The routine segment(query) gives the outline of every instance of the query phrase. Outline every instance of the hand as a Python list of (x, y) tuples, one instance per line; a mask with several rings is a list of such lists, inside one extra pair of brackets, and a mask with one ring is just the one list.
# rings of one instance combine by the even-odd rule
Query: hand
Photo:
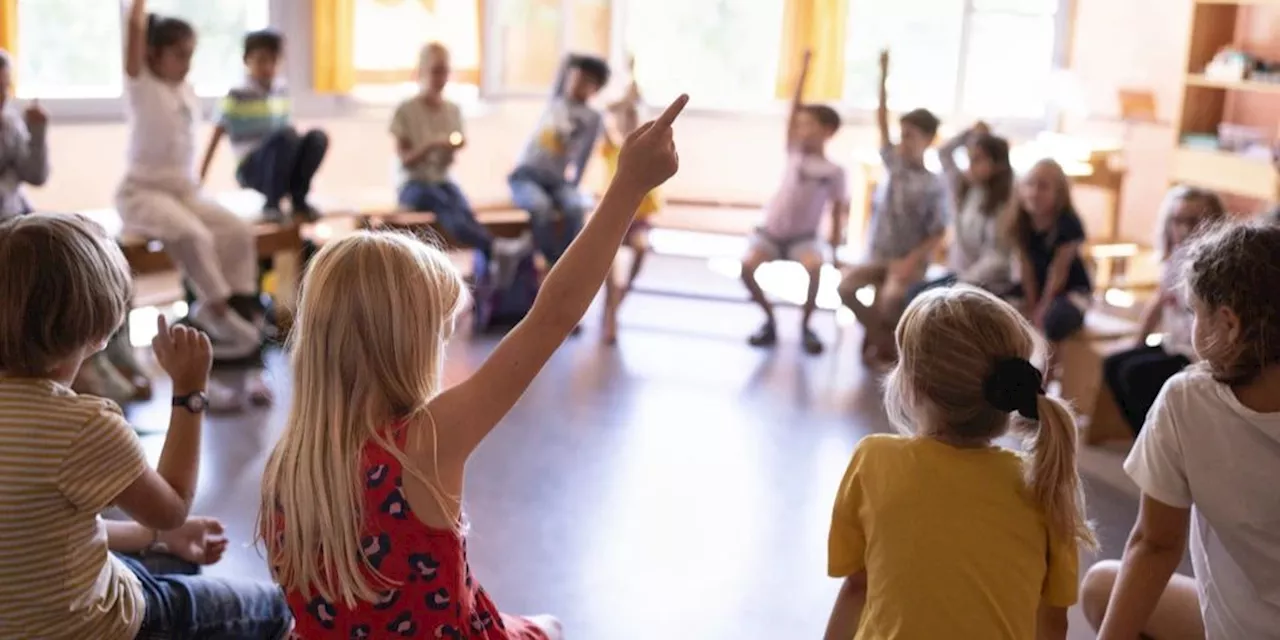
[(970, 129), (972, 135), (975, 136), (989, 135), (991, 132), (990, 126), (983, 121), (978, 121)]
[(629, 135), (624, 142), (619, 154), (617, 180), (624, 180), (638, 188), (643, 194), (660, 185), (676, 173), (679, 166), (678, 154), (674, 143), (671, 126), (688, 102), (688, 96), (683, 94), (672, 102), (658, 118), (642, 125)]
[(212, 361), (211, 344), (206, 334), (194, 328), (182, 326), (169, 326), (164, 316), (160, 315), (157, 320), (157, 334), (152, 343), (156, 359), (164, 370), (173, 380), (174, 394), (179, 395), (205, 390), (207, 384)]
[(880, 51), (878, 63), (881, 75), (887, 74), (890, 60), (890, 53), (888, 49), (884, 49)]
[(191, 517), (179, 528), (161, 533), (157, 541), (166, 548), (169, 553), (189, 562), (201, 565), (212, 565), (220, 560), (228, 545), (222, 525), (217, 519), (202, 517)]
[(49, 119), (47, 112), (41, 107), (38, 100), (32, 100), (25, 110), (23, 114), (24, 121), (28, 129), (35, 129), (44, 127), (48, 123)]

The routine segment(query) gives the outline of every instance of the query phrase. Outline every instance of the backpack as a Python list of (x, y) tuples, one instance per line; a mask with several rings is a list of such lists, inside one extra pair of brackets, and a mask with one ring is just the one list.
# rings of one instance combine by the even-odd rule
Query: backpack
[(478, 250), (475, 254), (473, 277), (475, 290), (474, 296), (473, 333), (485, 333), (508, 330), (523, 319), (531, 309), (538, 293), (541, 279), (534, 258), (534, 247), (529, 237), (523, 236), (515, 240), (494, 242), (491, 259)]

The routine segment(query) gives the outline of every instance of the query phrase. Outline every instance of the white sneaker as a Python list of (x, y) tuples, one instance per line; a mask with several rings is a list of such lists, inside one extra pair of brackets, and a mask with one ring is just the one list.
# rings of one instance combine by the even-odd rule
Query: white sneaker
[(215, 355), (220, 358), (231, 358), (247, 356), (261, 345), (261, 332), (257, 327), (234, 312), (230, 310), (222, 314), (216, 314), (207, 305), (200, 305), (190, 317), (193, 322), (208, 333), (211, 340), (214, 344)]
[(563, 640), (564, 636), (562, 626), (559, 620), (553, 616), (547, 615), (535, 615), (527, 618), (533, 625), (544, 632), (549, 640)]
[(214, 380), (209, 380), (207, 393), (208, 403), (208, 411), (212, 413), (234, 413), (242, 411), (245, 407), (245, 397), (241, 390), (232, 385), (227, 385)]

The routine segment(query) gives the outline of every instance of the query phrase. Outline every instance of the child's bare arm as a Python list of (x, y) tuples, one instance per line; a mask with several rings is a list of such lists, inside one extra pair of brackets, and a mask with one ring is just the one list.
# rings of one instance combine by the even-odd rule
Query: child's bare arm
[(1171, 577), (1180, 563), (1186, 547), (1190, 523), (1190, 510), (1167, 505), (1143, 493), (1137, 522), (1130, 535), (1123, 557), (1122, 565), (1110, 599), (1099, 635), (1099, 640), (1136, 640), (1143, 631)]
[(855, 636), (866, 603), (867, 573), (863, 571), (848, 577), (843, 582), (832, 610), (823, 640), (847, 640)]
[(146, 54), (146, 41), (147, 19), (146, 0), (133, 0), (127, 22), (123, 65), (126, 75), (130, 78), (136, 78), (144, 69)]
[(835, 251), (845, 242), (845, 235), (850, 209), (850, 205), (848, 201), (836, 201), (832, 207), (831, 213), (832, 217), (830, 242), (832, 246), (833, 254), (833, 260), (836, 260)]
[(1065, 640), (1068, 632), (1068, 620), (1067, 609), (1062, 607), (1055, 607), (1043, 604), (1039, 608), (1037, 619), (1037, 640)]
[(1033, 265), (1025, 250), (1018, 250), (1019, 281), (1023, 290), (1024, 303), (1028, 309), (1033, 309), (1038, 305), (1040, 298), (1040, 284), (1037, 279)]
[(809, 49), (803, 53), (800, 71), (792, 97), (789, 109), (787, 127), (786, 147), (789, 151), (794, 145), (794, 140), (796, 120), (803, 104), (803, 94), (808, 74), (812, 53)]
[(678, 163), (670, 127), (687, 102), (687, 96), (681, 96), (655, 121), (637, 129), (624, 143), (619, 159), (618, 172), (584, 229), (549, 274), (528, 316), (510, 332), (473, 376), (442, 394), (430, 404), (434, 419), (450, 427), (440, 431), (440, 452), (449, 458), (439, 464), (456, 464), (466, 458), (508, 412), (583, 315), (612, 266), (617, 250), (643, 196), (675, 173)]
[(214, 159), (219, 144), (225, 133), (225, 128), (219, 124), (213, 128), (202, 162), (199, 177), (202, 185), (206, 179), (209, 169)]
[(1161, 287), (1143, 309), (1140, 320), (1140, 327), (1136, 338), (1138, 347), (1144, 346), (1149, 335), (1155, 332), (1162, 319), (1163, 311), (1163, 299), (1166, 294)]
[(888, 49), (881, 51), (879, 58), (879, 73), (877, 119), (877, 123), (880, 139), (880, 145), (882, 149), (892, 145), (889, 129), (887, 83), (890, 55)]
[(1046, 305), (1061, 292), (1066, 283), (1071, 267), (1077, 257), (1081, 247), (1081, 243), (1071, 243), (1060, 246), (1056, 249), (1048, 270), (1039, 301), (1040, 305)]

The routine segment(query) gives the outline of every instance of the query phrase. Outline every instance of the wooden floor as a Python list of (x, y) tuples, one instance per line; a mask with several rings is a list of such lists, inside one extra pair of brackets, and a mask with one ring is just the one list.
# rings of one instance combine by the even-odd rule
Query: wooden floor
[[(622, 311), (620, 344), (612, 349), (598, 343), (599, 308), (589, 311), (584, 333), (561, 348), (504, 423), (484, 442), (469, 468), (466, 508), (471, 521), (470, 548), (476, 574), (504, 609), (519, 613), (551, 612), (563, 618), (570, 638), (589, 640), (819, 638), (838, 583), (825, 577), (825, 543), (833, 495), (853, 447), (862, 436), (888, 429), (878, 388), (853, 357), (852, 329), (840, 344), (832, 314), (824, 313), (815, 326), (832, 347), (823, 357), (805, 357), (798, 344), (798, 315), (793, 308), (779, 312), (781, 343), (773, 352), (751, 349), (744, 340), (760, 323), (759, 313), (743, 303), (635, 293)], [(282, 426), (286, 402), (274, 408), (209, 420), (197, 511), (224, 519), (234, 544), (214, 573), (267, 578), (265, 566), (250, 542), (263, 460)], [(1117, 557), (1137, 509), (1133, 498), (1108, 483), (1089, 481), (1091, 512), (1100, 530), (1106, 557)], [(448, 374), (454, 381), (474, 368), (493, 347), (493, 340), (459, 336), (449, 349)], [(167, 401), (130, 409), (140, 427), (164, 426)], [(279, 397), (288, 397), (290, 382), (281, 353), (269, 358)], [(1092, 638), (1074, 611), (1072, 639)], [(144, 438), (151, 456), (158, 455), (163, 436)], [(655, 266), (648, 277), (659, 277), (669, 266)], [(168, 399), (162, 385), (156, 397)]]

